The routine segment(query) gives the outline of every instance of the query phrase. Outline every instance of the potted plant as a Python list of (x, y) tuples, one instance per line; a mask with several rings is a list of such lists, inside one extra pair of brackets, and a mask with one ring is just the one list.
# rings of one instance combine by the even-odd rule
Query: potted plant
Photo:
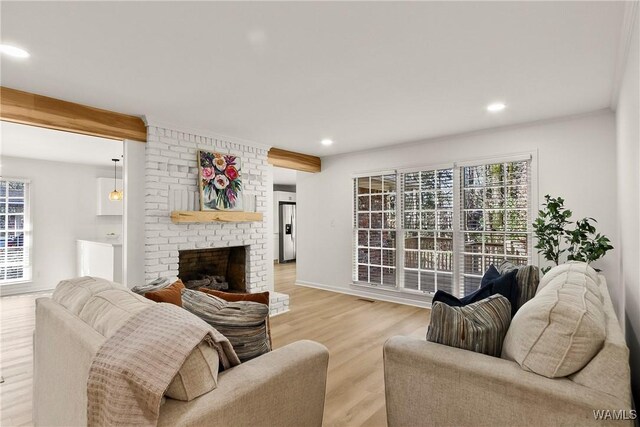
[[(568, 261), (574, 260), (589, 263), (602, 257), (613, 247), (606, 236), (596, 232), (596, 227), (591, 223), (598, 223), (594, 218), (584, 218), (577, 221), (572, 229), (567, 228), (571, 223), (572, 211), (564, 207), (564, 199), (560, 197), (555, 198), (545, 194), (545, 203), (543, 203), (543, 209), (539, 210), (537, 219), (533, 223), (534, 233), (538, 241), (535, 247), (546, 259), (558, 266), (562, 255), (566, 252)], [(545, 273), (552, 267), (546, 267), (541, 269)], [(567, 246), (562, 248), (563, 244)]]

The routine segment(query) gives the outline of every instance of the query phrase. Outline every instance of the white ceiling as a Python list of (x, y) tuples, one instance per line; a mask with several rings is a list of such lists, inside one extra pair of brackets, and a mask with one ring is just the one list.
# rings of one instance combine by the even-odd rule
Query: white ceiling
[(122, 142), (113, 140), (17, 124), (1, 121), (0, 126), (0, 154), (4, 156), (19, 157), (90, 165), (109, 166), (113, 167), (112, 158), (121, 158), (123, 151)]
[[(1, 2), (1, 34), (3, 43), (12, 43), (30, 51), (31, 59), (2, 61), (2, 85), (125, 113), (145, 115), (185, 127), (203, 129), (315, 155), (328, 155), (403, 142), (602, 109), (610, 104), (624, 2), (557, 2), (45, 2)], [(498, 100), (508, 103), (507, 111), (493, 115), (484, 111), (485, 104)], [(324, 147), (318, 142), (325, 137), (336, 141), (332, 147)]]

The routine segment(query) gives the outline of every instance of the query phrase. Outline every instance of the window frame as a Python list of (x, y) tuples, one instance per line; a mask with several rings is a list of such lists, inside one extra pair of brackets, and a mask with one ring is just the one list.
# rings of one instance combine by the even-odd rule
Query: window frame
[[(20, 182), (25, 185), (24, 196), (24, 205), (23, 216), (24, 224), (22, 229), (23, 237), (23, 246), (27, 261), (23, 265), (23, 277), (14, 279), (0, 279), (0, 287), (20, 284), (25, 283), (30, 283), (32, 280), (32, 275), (33, 257), (32, 253), (31, 206), (31, 197), (32, 185), (30, 179), (10, 177), (0, 177), (0, 181), (13, 182)], [(6, 215), (8, 225), (8, 220), (9, 212), (1, 215)], [(7, 268), (3, 260), (2, 265)], [(8, 245), (3, 248), (8, 250)], [(8, 192), (6, 198), (8, 204)], [(6, 228), (4, 232), (10, 232)]]
[[(372, 289), (386, 289), (413, 295), (423, 296), (429, 301), (435, 293), (418, 289), (411, 289), (404, 286), (405, 282), (404, 263), (405, 259), (404, 222), (404, 175), (410, 173), (448, 169), (453, 169), (453, 218), (452, 279), (454, 295), (460, 296), (464, 288), (462, 281), (463, 245), (463, 231), (461, 225), (461, 221), (464, 209), (461, 205), (463, 202), (461, 193), (463, 186), (461, 171), (464, 166), (480, 166), (490, 164), (529, 161), (527, 223), (528, 247), (528, 264), (538, 265), (539, 258), (534, 251), (534, 246), (532, 225), (538, 204), (538, 158), (537, 151), (528, 151), (498, 156), (485, 157), (447, 163), (441, 163), (419, 166), (389, 169), (382, 171), (377, 170), (352, 174), (353, 193), (352, 213), (353, 223), (352, 262), (353, 280), (352, 284)], [(373, 284), (357, 280), (358, 257), (357, 226), (358, 201), (356, 191), (356, 178), (396, 174), (396, 270), (396, 286)]]

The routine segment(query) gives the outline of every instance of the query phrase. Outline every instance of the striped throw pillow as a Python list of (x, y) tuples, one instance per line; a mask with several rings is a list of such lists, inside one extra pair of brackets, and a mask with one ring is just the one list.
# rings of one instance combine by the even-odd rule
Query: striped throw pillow
[(229, 340), (240, 360), (244, 362), (271, 351), (266, 322), (269, 314), (269, 309), (267, 305), (249, 301), (227, 302), (217, 297), (193, 290), (182, 289), (182, 307), (211, 325)]
[(426, 340), (453, 347), (464, 349), (497, 357), (501, 355), (503, 341), (511, 321), (511, 306), (508, 299), (501, 295), (496, 294), (480, 301), (463, 307), (452, 307), (439, 302), (434, 303), (432, 307), (430, 324), (427, 331)]

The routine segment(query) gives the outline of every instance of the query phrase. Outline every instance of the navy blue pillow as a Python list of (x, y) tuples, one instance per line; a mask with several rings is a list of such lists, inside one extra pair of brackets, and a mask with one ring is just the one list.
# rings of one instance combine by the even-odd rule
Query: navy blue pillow
[[(470, 294), (460, 299), (444, 291), (438, 290), (432, 300), (432, 304), (436, 302), (441, 302), (450, 306), (465, 306), (476, 302), (495, 294), (500, 294), (507, 298), (511, 305), (512, 318), (517, 310), (518, 293), (517, 278), (516, 280), (517, 270), (512, 270), (501, 276), (497, 271), (493, 265), (491, 265), (483, 278), (487, 277), (487, 283), (483, 285), (477, 290)], [(491, 269), (495, 270), (495, 273)]]
[(511, 315), (512, 317), (516, 314), (518, 299), (518, 288), (516, 275), (517, 275), (518, 270), (514, 269), (489, 282), (487, 287), (492, 286), (491, 295), (500, 294), (507, 298), (511, 305)]
[(482, 277), (480, 287), (484, 287), (485, 286), (490, 282), (500, 277), (500, 274), (496, 267), (492, 264), (491, 264)]

